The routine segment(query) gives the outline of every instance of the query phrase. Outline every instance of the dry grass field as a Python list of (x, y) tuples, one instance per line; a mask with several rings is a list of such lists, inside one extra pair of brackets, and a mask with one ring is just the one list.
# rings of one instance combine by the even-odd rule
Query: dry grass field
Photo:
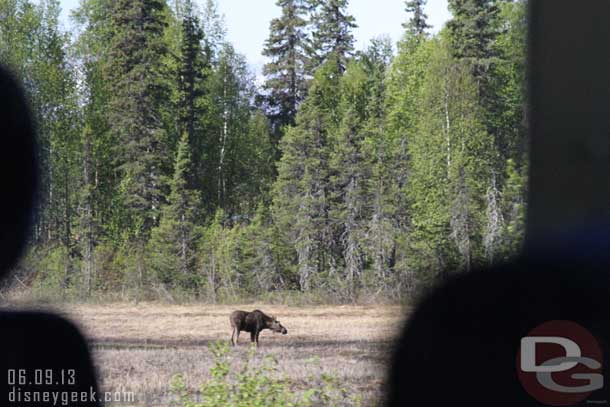
[[(160, 406), (171, 404), (167, 394), (170, 381), (175, 374), (182, 374), (189, 389), (194, 392), (208, 379), (212, 358), (207, 346), (210, 342), (230, 339), (231, 332), (228, 317), (233, 309), (251, 310), (258, 308), (277, 317), (288, 330), (288, 335), (284, 336), (265, 331), (261, 335), (261, 345), (256, 353), (254, 364), (270, 353), (277, 358), (280, 373), (289, 378), (291, 383), (306, 383), (307, 378), (322, 372), (334, 375), (351, 391), (362, 394), (365, 405), (374, 405), (384, 383), (386, 366), (393, 342), (401, 326), (405, 313), (401, 307), (389, 306), (288, 307), (275, 305), (253, 304), (236, 306), (188, 305), (144, 304), (72, 305), (54, 309), (75, 321), (89, 338), (104, 391), (134, 392), (138, 400), (137, 405)], [(242, 333), (239, 347), (231, 350), (231, 356), (237, 360), (245, 358), (249, 349), (249, 334)]]

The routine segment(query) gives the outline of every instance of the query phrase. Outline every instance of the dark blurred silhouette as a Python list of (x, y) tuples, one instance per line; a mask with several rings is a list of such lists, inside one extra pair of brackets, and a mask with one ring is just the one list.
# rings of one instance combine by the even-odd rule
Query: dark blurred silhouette
[[(36, 312), (2, 311), (0, 318), (0, 406), (48, 406), (57, 405), (92, 406), (99, 405), (91, 395), (98, 397), (95, 373), (87, 344), (78, 330), (72, 323), (52, 314)], [(0, 68), (0, 133), (3, 141), (0, 150), (0, 187), (2, 191), (0, 202), (0, 275), (4, 278), (19, 258), (26, 243), (33, 213), (37, 182), (37, 173), (34, 129), (24, 94), (15, 80), (4, 68)]]
[[(389, 382), (389, 406), (545, 406), (527, 392), (519, 380), (517, 364), (521, 340), (533, 329), (547, 321), (564, 320), (576, 322), (594, 335), (603, 353), (601, 373), (604, 377), (604, 386), (585, 397), (576, 405), (608, 404), (610, 400), (608, 367), (610, 360), (610, 23), (610, 1), (578, 3), (565, 0), (530, 0), (530, 39), (529, 62), (530, 190), (527, 237), (524, 253), (513, 262), (465, 274), (458, 274), (441, 284), (420, 302), (407, 322), (395, 354)], [(553, 405), (574, 405), (570, 394), (555, 393)], [(580, 378), (569, 385), (585, 385), (588, 381)]]

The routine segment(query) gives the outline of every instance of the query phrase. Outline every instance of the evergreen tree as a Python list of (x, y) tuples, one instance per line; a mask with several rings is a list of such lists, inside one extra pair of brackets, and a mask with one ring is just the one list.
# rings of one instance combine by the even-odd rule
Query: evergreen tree
[(406, 7), (405, 9), (407, 13), (411, 15), (411, 17), (408, 22), (403, 25), (409, 35), (414, 36), (422, 36), (426, 35), (426, 31), (431, 27), (427, 22), (427, 16), (424, 11), (427, 0), (406, 0), (405, 3)]
[(354, 17), (348, 14), (347, 10), (349, 0), (317, 0), (313, 2), (316, 10), (313, 17), (313, 38), (311, 48), (312, 71), (328, 60), (331, 55), (338, 67), (338, 71), (343, 73), (352, 54), (354, 49), (354, 37), (351, 31), (357, 27)]
[(35, 2), (27, 0), (11, 0), (0, 3), (0, 59), (22, 82), (28, 97), (35, 122), (40, 172), (36, 217), (31, 241), (46, 254), (54, 258), (53, 264), (36, 270), (38, 281), (56, 281), (63, 291), (80, 282), (74, 263), (79, 259), (78, 230), (78, 210), (81, 175), (79, 164), (81, 160), (80, 137), (81, 125), (76, 74), (68, 53), (69, 36), (61, 31), (59, 21), (60, 9), (58, 0)]
[(449, 0), (449, 8), (453, 15), (453, 19), (446, 23), (450, 33), (451, 43), (450, 49), (453, 56), (458, 59), (463, 59), (472, 66), (472, 72), (480, 87), (485, 85), (485, 77), (497, 56), (493, 46), (498, 34), (497, 19), (499, 11), (496, 0)]
[[(388, 69), (387, 79), (383, 82), (387, 87), (385, 94), (385, 110), (382, 134), (370, 144), (373, 163), (372, 189), (374, 193), (374, 209), (370, 227), (370, 236), (375, 238), (374, 244), (370, 244), (373, 267), (377, 279), (387, 291), (397, 298), (406, 295), (412, 295), (417, 286), (414, 271), (419, 269), (421, 256), (412, 250), (413, 242), (418, 242), (416, 229), (412, 228), (413, 216), (412, 206), (419, 203), (408, 199), (411, 195), (410, 177), (412, 173), (411, 143), (415, 142), (420, 119), (425, 79), (430, 66), (430, 58), (435, 42), (417, 34), (407, 29), (398, 46), (398, 53)], [(431, 266), (426, 264), (421, 267)]]
[(343, 272), (334, 284), (343, 289), (342, 295), (347, 299), (355, 300), (359, 283), (362, 279), (365, 266), (365, 248), (366, 222), (369, 214), (367, 209), (368, 199), (367, 181), (370, 177), (370, 169), (367, 164), (363, 152), (363, 145), (365, 138), (363, 126), (366, 120), (368, 100), (367, 74), (358, 63), (352, 62), (341, 79), (341, 103), (342, 123), (333, 135), (332, 150), (330, 156), (330, 181), (332, 186), (330, 192), (330, 221), (333, 226), (333, 237), (341, 255)]
[[(363, 284), (367, 289), (382, 289), (385, 293), (400, 292), (403, 288), (396, 269), (397, 253), (397, 241), (400, 235), (405, 232), (408, 217), (404, 190), (407, 160), (405, 154), (401, 153), (405, 148), (404, 138), (399, 141), (388, 125), (388, 86), (391, 82), (390, 67), (396, 68), (392, 53), (392, 48), (388, 38), (373, 40), (367, 51), (360, 58), (359, 62), (367, 79), (365, 87), (362, 91), (367, 95), (367, 102), (362, 129), (365, 137), (362, 143), (362, 151), (365, 167), (368, 173), (365, 179), (367, 192), (366, 203), (368, 211), (366, 218), (365, 241), (363, 245), (369, 266), (369, 273), (364, 275)], [(405, 84), (396, 85), (404, 88)]]
[(270, 34), (262, 54), (272, 61), (265, 65), (263, 72), (267, 78), (264, 88), (266, 92), (266, 103), (276, 144), (281, 136), (282, 128), (287, 125), (294, 125), (298, 107), (306, 95), (306, 67), (308, 63), (307, 34), (305, 30), (308, 22), (303, 18), (307, 11), (307, 5), (305, 0), (277, 0), (276, 5), (282, 8), (282, 16), (272, 20), (270, 26)]
[[(523, 242), (527, 167), (525, 104), (525, 49), (527, 19), (525, 1), (450, 0), (454, 17), (445, 31), (429, 35), (423, 0), (405, 1), (410, 18), (394, 58), (390, 40), (377, 37), (366, 51), (353, 53), (353, 18), (347, 15), (347, 0), (277, 0), (283, 14), (273, 21), (265, 52), (271, 62), (265, 67), (267, 112), (259, 109), (256, 81), (245, 60), (226, 39), (226, 31), (215, 0), (206, 0), (200, 14), (190, 0), (83, 0), (73, 17), (79, 32), (73, 45), (59, 26), (59, 0), (0, 0), (0, 58), (22, 79), (36, 119), (41, 171), (39, 205), (32, 241), (34, 247), (20, 272), (18, 281), (65, 296), (90, 295), (96, 290), (141, 295), (143, 289), (156, 289), (163, 297), (172, 298), (165, 289), (183, 290), (194, 296), (207, 294), (212, 301), (276, 290), (302, 289), (350, 302), (364, 294), (400, 299), (423, 287), (443, 270), (471, 269), (481, 263), (509, 259)], [(313, 12), (313, 27), (306, 26), (304, 13)], [(284, 156), (276, 160), (277, 145)]]
[(180, 3), (183, 16), (181, 23), (182, 32), (181, 41), (181, 50), (178, 65), (178, 131), (182, 134), (186, 133), (191, 144), (193, 170), (189, 182), (190, 188), (201, 189), (200, 183), (203, 178), (204, 167), (202, 162), (204, 158), (205, 130), (203, 126), (202, 119), (206, 113), (206, 104), (207, 79), (210, 74), (211, 68), (209, 61), (210, 50), (203, 50), (204, 36), (198, 17), (194, 15), (191, 0)]
[(513, 2), (501, 2), (501, 25), (507, 28), (499, 35), (496, 46), (501, 59), (494, 70), (494, 87), (496, 91), (494, 113), (490, 118), (494, 127), (501, 157), (505, 160), (505, 172), (500, 199), (500, 208), (504, 222), (504, 228), (500, 234), (500, 246), (496, 251), (497, 258), (507, 259), (518, 253), (522, 246), (525, 232), (525, 214), (527, 191), (527, 181), (526, 176), (528, 172), (527, 151), (526, 88), (527, 12), (527, 1), (520, 0)]
[[(93, 216), (99, 227), (95, 229), (95, 241), (106, 239), (117, 241), (121, 239), (122, 232), (117, 214), (117, 193), (119, 181), (115, 171), (118, 140), (110, 130), (108, 114), (111, 91), (111, 86), (104, 71), (108, 58), (112, 36), (111, 11), (112, 3), (108, 0), (88, 0), (83, 2), (73, 15), (75, 24), (81, 29), (81, 34), (74, 45), (75, 54), (82, 64), (84, 96), (82, 101), (84, 127), (82, 144), (84, 153), (90, 160), (91, 168), (84, 180), (85, 188), (90, 188), (89, 192), (84, 194), (83, 199), (91, 201)], [(83, 163), (89, 162), (84, 158)], [(83, 175), (87, 172), (83, 168)]]
[(286, 282), (286, 271), (283, 269), (281, 261), (281, 249), (277, 247), (280, 240), (277, 229), (274, 227), (269, 209), (265, 204), (262, 203), (257, 207), (255, 215), (250, 224), (245, 229), (241, 245), (240, 262), (245, 271), (246, 287), (248, 291), (254, 294), (263, 292), (266, 293), (276, 289), (285, 288)]
[(87, 0), (80, 3), (80, 7), (72, 14), (74, 24), (79, 28), (80, 34), (73, 46), (74, 55), (81, 64), (81, 88), (83, 92), (81, 97), (83, 128), (81, 135), (82, 166), (80, 170), (82, 183), (79, 193), (79, 211), (77, 236), (79, 236), (79, 246), (82, 254), (81, 271), (85, 294), (92, 293), (96, 290), (114, 288), (118, 281), (113, 269), (99, 259), (113, 258), (110, 254), (118, 245), (124, 236), (122, 214), (117, 193), (120, 181), (115, 170), (118, 140), (110, 130), (108, 114), (111, 86), (104, 71), (108, 58), (112, 36), (111, 11), (113, 2), (106, 0)]
[(494, 69), (498, 61), (498, 54), (495, 44), (499, 33), (498, 24), (499, 9), (497, 0), (450, 0), (448, 6), (454, 17), (447, 23), (449, 35), (451, 53), (453, 57), (465, 63), (469, 66), (478, 89), (479, 104), (483, 107), (485, 116), (484, 121), (487, 131), (495, 136), (496, 147), (500, 149), (503, 141), (499, 139), (494, 123), (494, 116), (501, 112), (501, 107), (497, 105), (497, 91), (493, 83)]
[(168, 198), (168, 202), (163, 209), (159, 226), (153, 230), (149, 248), (151, 267), (154, 271), (159, 282), (169, 287), (177, 285), (183, 288), (192, 290), (197, 288), (196, 261), (196, 252), (198, 233), (196, 224), (198, 217), (197, 211), (200, 206), (198, 192), (189, 188), (190, 173), (192, 169), (190, 146), (187, 131), (179, 142), (173, 177), (170, 183), (170, 194)]
[(520, 0), (513, 2), (504, 2), (500, 3), (499, 25), (506, 28), (499, 34), (493, 48), (498, 55), (497, 61), (492, 71), (492, 80), (493, 98), (488, 101), (488, 120), (497, 141), (497, 146), (504, 163), (508, 160), (514, 160), (514, 164), (519, 168), (527, 163), (527, 136), (526, 104), (527, 84), (526, 78), (527, 22), (527, 8), (526, 1)]
[(274, 188), (274, 220), (283, 233), (286, 240), (295, 250), (300, 289), (305, 292), (315, 287), (326, 276), (337, 276), (337, 249), (329, 220), (329, 195), (330, 191), (329, 170), (329, 136), (339, 124), (338, 104), (340, 95), (340, 77), (336, 61), (330, 60), (317, 71), (308, 95), (298, 114), (296, 127), (289, 129), (281, 143), (283, 156), (278, 165), (278, 178)]
[(152, 229), (157, 225), (165, 191), (164, 182), (170, 170), (167, 160), (169, 153), (168, 133), (162, 117), (163, 109), (169, 102), (165, 65), (167, 46), (164, 37), (166, 25), (166, 2), (161, 0), (118, 0), (112, 4), (111, 15), (113, 31), (108, 58), (106, 62), (106, 77), (110, 84), (110, 96), (107, 115), (110, 131), (116, 141), (116, 168), (121, 175), (119, 190), (119, 229), (123, 231), (125, 248), (133, 261), (131, 266), (126, 268), (126, 276), (137, 289), (139, 297), (147, 287), (147, 272), (144, 259), (145, 247)]
[(167, 135), (160, 118), (160, 108), (167, 93), (163, 86), (163, 67), (161, 62), (167, 51), (163, 36), (166, 25), (165, 18), (165, 2), (160, 0), (119, 0), (113, 3), (111, 19), (114, 29), (110, 54), (107, 62), (106, 73), (112, 87), (108, 113), (110, 129), (120, 143), (119, 152), (118, 168), (122, 175), (121, 191), (124, 204), (127, 211), (125, 221), (131, 235), (141, 242), (145, 241), (151, 229), (156, 225), (163, 195), (163, 176), (167, 169), (165, 165)]

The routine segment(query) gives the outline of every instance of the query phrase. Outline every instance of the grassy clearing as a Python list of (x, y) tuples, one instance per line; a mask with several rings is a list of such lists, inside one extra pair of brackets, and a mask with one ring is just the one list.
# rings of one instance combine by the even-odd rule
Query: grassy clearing
[[(152, 303), (104, 305), (70, 305), (55, 309), (78, 323), (91, 342), (103, 389), (107, 391), (134, 391), (141, 405), (169, 406), (168, 388), (176, 374), (182, 375), (186, 391), (195, 395), (202, 384), (210, 380), (210, 371), (214, 362), (207, 345), (215, 341), (229, 341), (231, 333), (228, 316), (233, 309), (251, 310), (258, 308), (277, 317), (289, 331), (285, 336), (265, 331), (261, 335), (261, 346), (252, 359), (251, 364), (262, 364), (266, 357), (273, 356), (277, 362), (277, 370), (295, 391), (304, 391), (313, 377), (328, 375), (338, 378), (341, 385), (362, 396), (364, 405), (372, 405), (378, 397), (384, 381), (386, 368), (393, 341), (401, 326), (406, 312), (399, 306), (339, 306), (297, 307), (257, 304), (232, 306), (196, 305), (172, 305)], [(249, 334), (242, 333), (239, 347), (230, 350), (228, 358), (237, 364), (246, 359), (249, 351)]]

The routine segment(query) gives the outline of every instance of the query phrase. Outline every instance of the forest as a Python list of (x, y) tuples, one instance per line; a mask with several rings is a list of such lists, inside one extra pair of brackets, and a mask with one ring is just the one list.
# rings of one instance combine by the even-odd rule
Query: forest
[(0, 2), (0, 60), (23, 82), (37, 125), (40, 177), (36, 212), (28, 252), (0, 293), (19, 291), (65, 300), (110, 299), (223, 302), (249, 298), (269, 300), (298, 296), (320, 303), (408, 302), (440, 278), (510, 258), (519, 250), (523, 237), (528, 164), (525, 91), (527, 14), (525, 0), (448, 0), (452, 18), (438, 33), (432, 33), (425, 11), (426, 0), (406, 0), (402, 39), (396, 44), (382, 34), (362, 50), (355, 50), (354, 30), (358, 23), (349, 13), (348, 0), (276, 0), (281, 16), (271, 21), (263, 53), (267, 61), (259, 78), (227, 39), (227, 30), (216, 0), (83, 0), (71, 16), (71, 31), (61, 28), (59, 0), (4, 0)]

